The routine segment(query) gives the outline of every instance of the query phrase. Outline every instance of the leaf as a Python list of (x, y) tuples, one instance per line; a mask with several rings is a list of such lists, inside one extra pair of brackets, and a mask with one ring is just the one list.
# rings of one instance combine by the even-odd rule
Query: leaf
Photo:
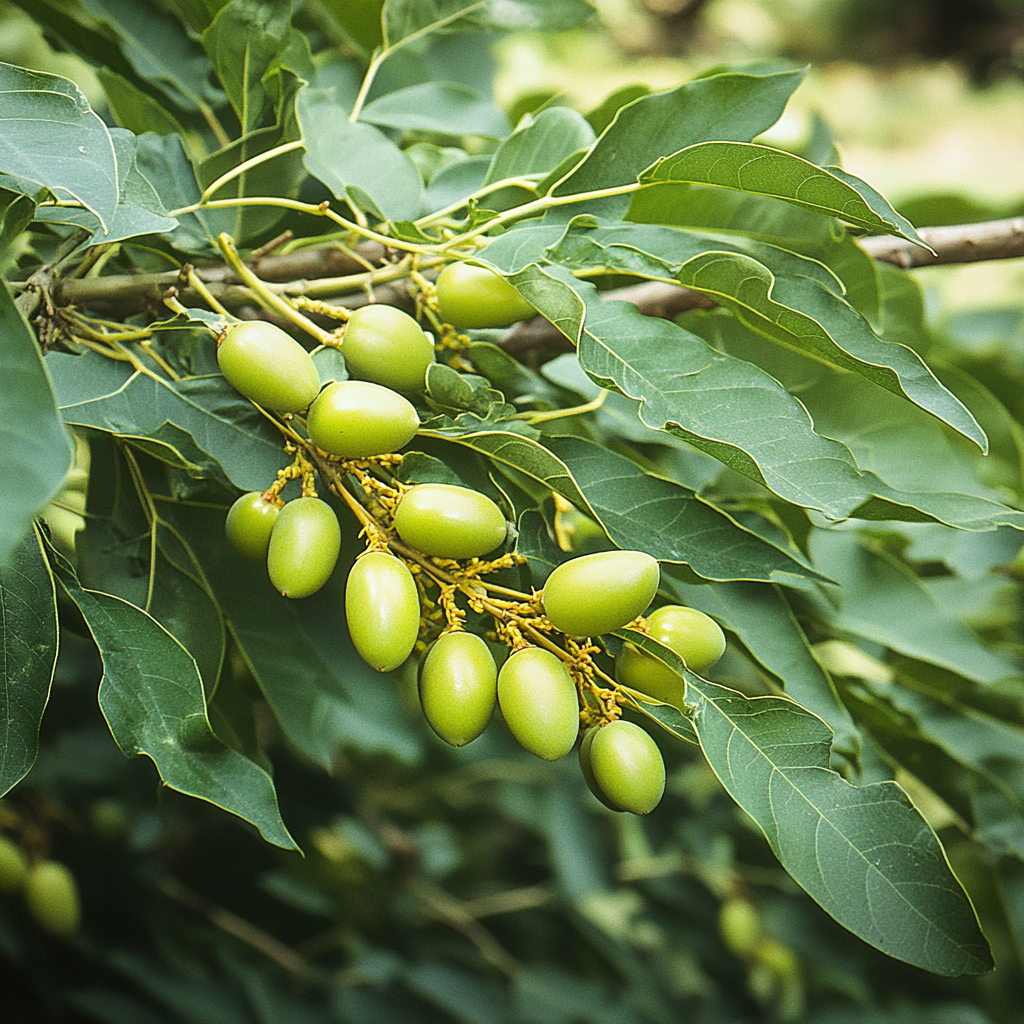
[(360, 120), (387, 127), (409, 131), (430, 131), (459, 136), (467, 135), (502, 138), (509, 133), (510, 127), (505, 114), (488, 99), (466, 86), (451, 82), (429, 82), (390, 92), (366, 105), (359, 114)]
[(616, 632), (684, 676), (692, 720), (707, 760), (732, 797), (757, 823), (786, 871), (839, 923), (886, 954), (944, 976), (987, 973), (994, 963), (969, 899), (951, 870), (939, 840), (900, 787), (890, 781), (855, 788), (828, 767), (832, 732), (825, 723), (790, 700), (775, 696), (751, 698), (687, 672), (681, 659), (649, 637), (630, 629)]
[(688, 565), (702, 578), (717, 580), (786, 580), (794, 576), (812, 578), (818, 575), (809, 565), (802, 565), (793, 555), (761, 540), (688, 488), (646, 472), (625, 457), (578, 437), (546, 436), (543, 444), (566, 465), (601, 525), (619, 548), (646, 551), (660, 561)]
[(151, 131), (161, 135), (185, 135), (185, 129), (168, 107), (140, 88), (135, 83), (106, 67), (100, 67), (97, 73), (112, 114), (118, 125), (137, 134)]
[(595, 134), (581, 114), (567, 107), (548, 107), (519, 125), (514, 132), (505, 139), (494, 154), (484, 182), (488, 184), (508, 178), (536, 174), (543, 174), (553, 169), (565, 158), (578, 151), (588, 149), (594, 142)]
[(1005, 677), (1022, 675), (1021, 664), (983, 644), (961, 621), (941, 609), (919, 579), (892, 558), (862, 544), (856, 535), (817, 530), (810, 535), (813, 563), (838, 582), (841, 586), (824, 585), (827, 597), (817, 603), (818, 615), (835, 630), (861, 636), (923, 661), (946, 668), (981, 683), (993, 683)]
[(82, 588), (69, 564), (54, 552), (58, 579), (82, 613), (104, 664), (99, 696), (101, 710), (120, 749), (129, 757), (144, 754), (152, 759), (165, 785), (209, 802), (255, 825), (267, 841), (286, 849), (298, 849), (280, 817), (273, 783), (265, 771), (238, 752), (221, 744), (211, 730), (207, 716), (201, 680), (194, 660), (175, 638), (143, 610), (119, 598)]
[(4, 565), (31, 529), (32, 519), (60, 489), (71, 465), (72, 453), (71, 441), (58, 413), (50, 380), (36, 341), (5, 285), (0, 285), (0, 409), (0, 566)]
[(36, 760), (40, 722), (49, 697), (58, 651), (58, 625), (55, 587), (39, 536), (33, 532), (26, 536), (6, 565), (0, 566), (0, 796), (4, 795), (27, 774)]
[[(609, 126), (603, 131), (583, 160), (551, 189), (550, 194), (559, 196), (631, 184), (664, 154), (710, 140), (728, 139), (748, 142), (774, 124), (781, 115), (790, 96), (803, 79), (804, 69), (765, 75), (727, 73), (692, 81), (673, 89), (642, 97), (620, 108)], [(601, 215), (612, 217), (621, 216), (631, 203), (628, 195), (602, 202)], [(569, 210), (591, 209), (575, 204)]]
[(709, 614), (738, 637), (749, 654), (781, 683), (789, 697), (825, 721), (835, 734), (833, 749), (856, 764), (861, 754), (861, 739), (850, 713), (842, 702), (832, 679), (813, 656), (805, 634), (781, 588), (738, 582), (717, 584), (713, 586), (699, 585), (686, 581), (670, 566), (662, 571), (662, 588), (682, 603)]
[[(816, 434), (804, 407), (771, 377), (754, 365), (719, 353), (671, 322), (645, 317), (630, 303), (600, 300), (593, 286), (577, 280), (560, 267), (527, 267), (508, 279), (565, 335), (578, 344), (580, 364), (597, 383), (642, 401), (641, 420), (655, 429), (665, 429), (796, 505), (818, 509), (833, 519), (856, 518), (942, 522), (962, 529), (987, 530), (1002, 524), (1024, 529), (1024, 513), (971, 495), (901, 491), (858, 467), (847, 447)], [(525, 231), (511, 231), (485, 250), (488, 262), (496, 252), (494, 270), (516, 262), (515, 237)]]
[(162, 460), (193, 474), (227, 481), (243, 490), (265, 489), (288, 460), (283, 451), (283, 439), (253, 404), (244, 399), (219, 374), (186, 378), (173, 382), (137, 370), (91, 351), (79, 356), (51, 352), (46, 362), (53, 374), (61, 412), (67, 423), (95, 428), (126, 439)]
[(202, 35), (203, 45), (238, 117), (243, 136), (263, 126), (273, 103), (264, 86), (264, 79), (286, 48), (290, 29), (291, 0), (260, 0), (259, 4), (247, 0), (235, 0), (220, 8), (214, 20)]
[(661, 158), (637, 176), (642, 185), (670, 182), (709, 185), (778, 198), (840, 219), (864, 229), (891, 233), (923, 245), (912, 224), (893, 210), (883, 197), (863, 181), (836, 168), (823, 169), (798, 156), (754, 143), (738, 141), (703, 141)]
[(582, 0), (465, 0), (386, 0), (383, 10), (384, 48), (390, 49), (431, 32), (482, 32), (520, 30), (543, 31), (564, 31), (578, 26), (593, 16), (593, 8)]
[(412, 220), (419, 216), (423, 186), (419, 173), (411, 159), (374, 126), (361, 122), (351, 122), (331, 92), (306, 86), (297, 96), (296, 111), (306, 148), (304, 162), (309, 173), (320, 180), (338, 198), (383, 219), (392, 220)]
[(92, 110), (82, 92), (68, 79), (0, 63), (0, 122), (5, 142), (0, 158), (0, 171), (48, 189), (58, 200), (83, 206), (95, 215), (103, 230), (107, 229), (114, 215), (118, 200), (118, 176), (117, 159), (109, 130)]

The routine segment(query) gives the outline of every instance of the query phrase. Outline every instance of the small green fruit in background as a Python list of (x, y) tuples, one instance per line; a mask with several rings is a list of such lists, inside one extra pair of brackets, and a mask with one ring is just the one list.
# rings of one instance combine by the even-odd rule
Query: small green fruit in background
[(426, 719), (438, 736), (453, 746), (460, 747), (474, 740), (484, 731), (492, 716), (496, 701), (496, 683), (497, 669), (490, 651), (481, 636), (463, 631), (455, 631), (441, 635), (427, 653), (420, 672), (419, 691), (422, 708)]
[[(678, 605), (666, 605), (657, 609), (647, 617), (649, 635), (675, 652), (692, 672), (702, 673), (718, 661), (726, 647), (725, 634), (711, 617), (696, 609)], [(632, 644), (626, 644), (616, 661), (616, 678), (623, 684), (667, 703), (679, 706), (685, 697), (685, 684), (682, 678), (662, 662), (640, 650)]]
[(553, 761), (567, 754), (574, 744), (579, 728), (579, 710), (576, 687), (560, 658), (545, 649), (528, 646), (512, 653), (500, 669), (497, 684), (499, 705), (506, 723), (516, 740), (528, 751), (545, 760)]
[(536, 315), (537, 309), (520, 295), (518, 291), (503, 278), (486, 268), (473, 266), (463, 262), (456, 262), (445, 267), (438, 276), (436, 283), (439, 314), (443, 320), (459, 329), (480, 329), (505, 327)]
[(341, 351), (352, 378), (371, 382), (405, 393), (416, 393), (424, 391), (426, 370), (435, 359), (433, 343), (414, 318), (395, 307), (378, 303), (360, 307), (352, 313), (344, 332)]
[(318, 498), (301, 497), (286, 504), (277, 517), (271, 533), (267, 558), (268, 572), (272, 583), (285, 596), (291, 598), (307, 597), (319, 590), (328, 580), (337, 562), (341, 543), (341, 531), (336, 515), (331, 507)]
[(736, 955), (742, 957), (750, 957), (761, 941), (763, 932), (760, 916), (754, 906), (745, 899), (735, 897), (724, 901), (719, 912), (719, 928), (726, 946)]
[(413, 405), (396, 391), (371, 382), (350, 380), (328, 384), (309, 408), (307, 427), (311, 440), (326, 453), (346, 458), (362, 458), (396, 452), (411, 440), (419, 427), (419, 420)]
[(410, 656), (418, 636), (420, 623), (420, 604), (418, 591), (414, 578), (404, 562), (388, 552), (374, 550), (358, 558), (349, 573), (346, 589), (345, 610), (350, 635), (357, 652), (373, 668), (382, 672), (395, 670)]
[(24, 885), (29, 873), (28, 862), (19, 847), (5, 837), (0, 836), (0, 892), (13, 892), (21, 889)]
[(281, 412), (296, 412), (307, 408), (317, 395), (320, 385), (318, 373), (309, 353), (290, 336), (277, 326), (263, 321), (248, 321), (230, 326), (217, 349), (217, 359), (222, 373), (231, 385), (245, 397), (268, 409)]
[(499, 507), (485, 495), (471, 489), (447, 484), (420, 484), (413, 487), (402, 496), (395, 513), (393, 524), (404, 542), (429, 555), (458, 559), (482, 556), (492, 551), (506, 540), (507, 522)]
[(31, 868), (25, 884), (25, 898), (30, 912), (43, 929), (57, 936), (68, 936), (76, 931), (80, 922), (80, 902), (77, 884), (68, 867), (59, 861), (43, 861)]
[(660, 579), (660, 570), (656, 559), (642, 551), (616, 550), (581, 556), (563, 563), (554, 569), (548, 578), (543, 591), (543, 605), (545, 613), (556, 629), (573, 636), (595, 636), (621, 628), (642, 614), (656, 594)]
[(597, 729), (589, 748), (589, 762), (594, 781), (614, 809), (642, 815), (648, 813), (658, 805), (664, 793), (666, 778), (665, 765), (658, 746), (646, 731), (633, 723), (619, 719)]
[(230, 506), (225, 523), (225, 535), (233, 549), (245, 558), (254, 560), (266, 558), (270, 542), (271, 533), (280, 509), (275, 505), (264, 500), (262, 492), (254, 491), (242, 495)]

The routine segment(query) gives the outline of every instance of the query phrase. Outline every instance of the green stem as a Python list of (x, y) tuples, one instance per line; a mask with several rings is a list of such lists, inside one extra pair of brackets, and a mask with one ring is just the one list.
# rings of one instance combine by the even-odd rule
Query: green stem
[(356, 122), (363, 107), (367, 96), (380, 66), (389, 54), (391, 50), (378, 49), (374, 53), (362, 82), (349, 117), (350, 122)]
[(497, 181), (485, 186), (470, 196), (456, 202), (440, 210), (425, 216), (414, 222), (414, 226), (421, 229), (456, 212), (466, 206), (472, 201), (480, 198), (506, 187), (519, 187), (530, 190), (535, 192), (535, 185), (542, 179), (543, 175), (530, 175), (507, 178)]
[(205, 203), (209, 197), (230, 181), (243, 174), (250, 169), (278, 156), (300, 148), (304, 148), (305, 144), (301, 139), (275, 147), (243, 162), (217, 179), (205, 189), (201, 196), (200, 203)]
[(595, 399), (585, 404), (573, 407), (540, 412), (530, 412), (518, 414), (513, 419), (521, 419), (532, 425), (568, 417), (587, 414), (600, 408), (610, 392), (602, 391)]

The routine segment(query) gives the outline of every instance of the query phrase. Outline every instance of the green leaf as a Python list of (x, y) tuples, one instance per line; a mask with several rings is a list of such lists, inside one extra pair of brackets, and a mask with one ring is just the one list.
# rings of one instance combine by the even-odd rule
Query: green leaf
[(564, 159), (572, 154), (589, 148), (594, 143), (595, 136), (587, 121), (577, 112), (566, 107), (550, 107), (541, 111), (534, 117), (527, 117), (502, 143), (493, 156), (484, 184), (488, 184), (508, 178), (536, 174), (544, 174), (556, 167)]
[[(719, 353), (671, 322), (645, 317), (630, 303), (600, 300), (593, 286), (577, 280), (561, 267), (526, 267), (509, 279), (565, 336), (578, 343), (580, 363), (597, 383), (642, 401), (641, 419), (652, 428), (667, 430), (791, 502), (819, 510), (835, 520), (851, 517), (941, 522), (963, 529), (988, 530), (1004, 524), (1024, 529), (1024, 513), (971, 495), (900, 491), (858, 466), (846, 446), (815, 434), (805, 408), (774, 379), (754, 365)], [(516, 262), (515, 237), (528, 231), (510, 231), (486, 250), (488, 260), (497, 252), (496, 271)]]
[(304, 162), (309, 173), (320, 180), (338, 198), (383, 219), (392, 220), (412, 220), (419, 216), (423, 187), (419, 172), (412, 160), (377, 128), (363, 122), (349, 122), (347, 113), (336, 100), (333, 92), (306, 86), (297, 97), (296, 110), (306, 148)]
[(51, 352), (46, 361), (54, 377), (59, 406), (66, 422), (101, 430), (126, 439), (163, 461), (188, 471), (191, 475), (228, 481), (243, 490), (265, 489), (287, 462), (281, 436), (258, 409), (236, 392), (219, 374), (186, 378), (173, 382), (133, 369), (129, 364), (116, 362), (91, 351), (79, 356)]
[[(584, 159), (549, 191), (557, 196), (631, 184), (664, 154), (710, 140), (749, 141), (773, 125), (781, 115), (790, 96), (803, 79), (804, 69), (765, 75), (727, 73), (692, 81), (673, 89), (639, 98), (618, 110), (612, 123), (603, 131)], [(628, 195), (602, 203), (601, 211), (604, 216), (620, 216), (630, 206)], [(574, 204), (569, 209), (574, 212), (584, 208)]]
[(900, 787), (891, 781), (855, 788), (828, 767), (832, 732), (824, 722), (785, 697), (749, 697), (689, 673), (676, 654), (634, 629), (618, 633), (681, 674), (686, 680), (687, 702), (705, 757), (730, 794), (758, 825), (785, 869), (837, 922), (886, 954), (946, 977), (986, 973), (993, 968), (992, 957), (970, 901), (951, 870), (937, 837)]
[(247, 134), (263, 126), (267, 115), (272, 107), (272, 98), (265, 89), (264, 80), (287, 46), (290, 28), (291, 0), (262, 0), (258, 4), (247, 0), (234, 0), (222, 7), (202, 38), (204, 47), (239, 119), (242, 134)]
[(593, 16), (593, 8), (581, 0), (455, 0), (386, 0), (383, 10), (384, 48), (390, 49), (431, 32), (484, 32), (510, 30), (563, 31), (576, 27)]
[(388, 93), (365, 106), (359, 115), (360, 120), (387, 127), (409, 131), (424, 130), (459, 136), (468, 135), (502, 138), (509, 133), (510, 127), (505, 114), (488, 99), (466, 86), (452, 82), (429, 82)]
[(36, 760), (40, 722), (48, 700), (58, 652), (58, 625), (55, 587), (39, 536), (34, 531), (26, 536), (6, 565), (0, 565), (0, 796), (4, 795), (27, 774)]
[(38, 344), (4, 284), (0, 289), (0, 391), (0, 566), (4, 565), (31, 529), (32, 519), (59, 490), (71, 465), (72, 453), (71, 441), (57, 411), (53, 390)]
[(81, 611), (104, 662), (99, 695), (100, 706), (118, 746), (127, 757), (146, 755), (152, 759), (164, 784), (183, 793), (203, 799), (255, 825), (267, 841), (286, 849), (299, 849), (281, 819), (275, 790), (269, 775), (239, 752), (222, 744), (213, 733), (208, 721), (201, 680), (194, 660), (180, 643), (145, 611), (117, 597), (82, 588), (69, 564), (54, 553), (57, 574), (65, 590)]
[(112, 113), (118, 125), (137, 134), (152, 131), (162, 135), (185, 134), (185, 129), (167, 106), (140, 88), (135, 83), (106, 67), (100, 67), (97, 73)]
[(738, 637), (750, 655), (780, 682), (788, 696), (825, 721), (835, 734), (834, 749), (856, 763), (861, 753), (861, 739), (850, 713), (842, 702), (832, 679), (813, 656), (805, 634), (798, 622), (781, 588), (738, 582), (712, 585), (696, 585), (683, 579), (669, 566), (662, 572), (662, 588), (682, 603), (705, 612)]
[(818, 573), (789, 553), (769, 544), (744, 529), (730, 517), (680, 484), (647, 473), (627, 458), (581, 438), (565, 436), (545, 436), (544, 445), (566, 465), (597, 518), (615, 544), (621, 548), (646, 551), (660, 561), (688, 565), (701, 577), (717, 581), (732, 580), (786, 581), (793, 577), (814, 578)]
[(883, 197), (863, 181), (836, 168), (823, 169), (798, 156), (768, 147), (741, 141), (703, 141), (661, 158), (637, 176), (642, 185), (667, 182), (709, 185), (781, 199), (842, 220), (864, 229), (891, 233), (923, 245), (912, 224), (896, 212)]
[(818, 613), (833, 629), (858, 635), (920, 660), (946, 668), (977, 682), (988, 683), (1023, 674), (1019, 662), (986, 646), (958, 619), (941, 609), (920, 580), (892, 557), (863, 545), (856, 535), (818, 530), (810, 535), (813, 563), (841, 585), (824, 585), (828, 596), (817, 603)]
[[(117, 159), (109, 130), (92, 110), (86, 98), (74, 83), (60, 76), (30, 71), (0, 62), (0, 128), (3, 132), (4, 146), (0, 158), (0, 171), (26, 182), (49, 189), (58, 201), (80, 205), (95, 215), (104, 231), (109, 227), (118, 203), (118, 176)], [(28, 187), (18, 189), (31, 195)]]

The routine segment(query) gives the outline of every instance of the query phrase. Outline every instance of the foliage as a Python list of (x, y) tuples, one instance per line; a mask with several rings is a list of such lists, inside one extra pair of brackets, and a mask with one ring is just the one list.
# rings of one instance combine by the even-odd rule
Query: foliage
[[(1, 64), (0, 259), (0, 613), (3, 667), (0, 825), (34, 859), (65, 857), (83, 885), (83, 929), (70, 943), (38, 934), (18, 902), (0, 905), (0, 955), (37, 981), (51, 1012), (102, 1021), (665, 1021), (693, 1012), (711, 1019), (863, 1019), (901, 1004), (888, 1019), (1021, 1019), (1012, 992), (1024, 983), (1024, 688), (1020, 626), (1022, 487), (1020, 315), (928, 327), (913, 275), (873, 261), (856, 240), (867, 232), (921, 242), (912, 224), (872, 187), (831, 162), (759, 144), (803, 78), (799, 69), (720, 67), (658, 94), (624, 93), (588, 116), (554, 105), (511, 122), (491, 100), (489, 44), (503, 30), (574, 30), (593, 14), (583, 0), (388, 0), (384, 3), (41, 1), (24, 6), (54, 40), (96, 67), (108, 107), (97, 113), (68, 78)], [(624, 713), (655, 736), (670, 772), (666, 800), (645, 820), (611, 813), (591, 797), (575, 763), (545, 764), (518, 748), (499, 722), (463, 750), (445, 748), (422, 722), (411, 662), (388, 678), (358, 658), (345, 628), (345, 579), (365, 540), (414, 562), (425, 604), (420, 646), (459, 617), (503, 651), (537, 620), (524, 610), (554, 567), (584, 550), (644, 550), (661, 562), (660, 599), (705, 611), (727, 632), (727, 656), (705, 679), (641, 630), (618, 630), (589, 651), (552, 633), (580, 683), (585, 719)], [(216, 339), (230, 323), (263, 315), (312, 349), (322, 383), (347, 379), (340, 323), (371, 294), (417, 314), (438, 350), (414, 403), (421, 427), (399, 457), (332, 461), (308, 442), (303, 415), (273, 415), (237, 393), (218, 371)], [(223, 542), (225, 513), (242, 491), (300, 494), (327, 499), (343, 526), (339, 566), (319, 593), (291, 601)], [(424, 559), (387, 532), (390, 496), (407, 483), (459, 484), (487, 494), (515, 527), (485, 569)], [(432, 282), (443, 265), (462, 258), (495, 271), (553, 325), (517, 362), (510, 332), (454, 329), (439, 318)], [(613, 659), (626, 639), (685, 676), (686, 699), (673, 707), (613, 683)], [(704, 300), (672, 321), (647, 317), (607, 292), (643, 281), (682, 284)], [(731, 953), (718, 935), (719, 906), (742, 897), (757, 906), (767, 937)]]

